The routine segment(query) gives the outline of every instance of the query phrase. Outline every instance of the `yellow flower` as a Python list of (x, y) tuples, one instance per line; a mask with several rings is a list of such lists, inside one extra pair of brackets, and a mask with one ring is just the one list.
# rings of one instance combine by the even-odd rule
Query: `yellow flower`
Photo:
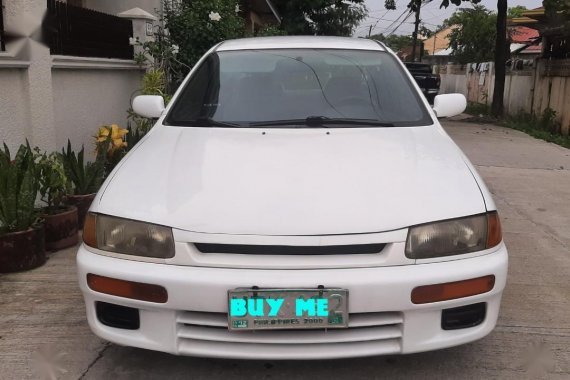
[(112, 132), (111, 135), (113, 139), (122, 138), (128, 133), (128, 130), (126, 129), (118, 128), (120, 127), (116, 124), (112, 124), (111, 127)]
[(107, 141), (110, 139), (111, 144), (109, 145), (108, 152), (111, 153), (118, 149), (128, 146), (124, 140), (124, 136), (128, 133), (128, 129), (120, 128), (117, 124), (113, 124), (109, 126), (103, 126), (99, 128), (98, 134), (95, 138), (97, 143), (102, 143)]
[(99, 136), (108, 136), (109, 134), (109, 129), (105, 126), (103, 126), (99, 128)]
[(97, 136), (96, 137), (96, 141), (98, 142), (102, 142), (106, 141), (110, 133), (109, 129), (105, 126), (99, 128), (99, 132)]
[(126, 147), (127, 145), (128, 144), (121, 139), (122, 138), (112, 139), (112, 149), (118, 149), (122, 147)]

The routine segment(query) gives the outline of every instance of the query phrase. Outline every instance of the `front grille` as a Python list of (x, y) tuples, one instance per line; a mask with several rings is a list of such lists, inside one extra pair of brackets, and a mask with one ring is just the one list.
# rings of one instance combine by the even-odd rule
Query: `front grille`
[(189, 355), (208, 352), (210, 356), (222, 356), (229, 351), (238, 352), (244, 356), (250, 356), (259, 351), (261, 344), (265, 355), (275, 355), (275, 358), (284, 359), (298, 357), (300, 352), (307, 352), (307, 357), (314, 358), (324, 357), (347, 356), (347, 349), (357, 357), (359, 352), (365, 352), (377, 355), (401, 353), (401, 345), (403, 317), (400, 312), (360, 313), (351, 313), (349, 319), (349, 327), (345, 329), (311, 330), (269, 330), (247, 331), (228, 331), (227, 326), (227, 313), (214, 313), (187, 311), (179, 314), (177, 320), (178, 353)]
[(194, 243), (195, 247), (202, 253), (244, 254), (251, 255), (335, 255), (358, 254), (373, 254), (380, 253), (384, 248), (386, 244), (364, 244), (342, 245), (314, 246), (295, 246), (273, 245), (247, 245), (225, 244), (199, 243)]

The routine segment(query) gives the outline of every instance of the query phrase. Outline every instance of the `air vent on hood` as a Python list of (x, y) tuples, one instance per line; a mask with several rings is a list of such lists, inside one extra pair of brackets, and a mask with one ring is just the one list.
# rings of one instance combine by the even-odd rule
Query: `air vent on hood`
[(196, 248), (203, 253), (245, 254), (252, 255), (334, 255), (357, 254), (373, 254), (380, 253), (384, 248), (386, 244), (369, 244), (347, 245), (311, 246), (294, 246), (272, 245), (245, 245), (223, 244), (199, 243), (195, 243)]

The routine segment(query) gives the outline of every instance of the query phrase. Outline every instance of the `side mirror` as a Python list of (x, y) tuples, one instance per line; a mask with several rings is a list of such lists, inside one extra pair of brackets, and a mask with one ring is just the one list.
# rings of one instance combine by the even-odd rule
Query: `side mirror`
[(139, 115), (144, 117), (151, 118), (159, 118), (162, 114), (165, 109), (164, 100), (162, 96), (154, 95), (141, 95), (134, 98), (132, 105), (133, 111)]
[(464, 95), (455, 93), (456, 94), (449, 94), (437, 95), (434, 100), (433, 110), (438, 118), (455, 116), (460, 114), (466, 109), (467, 103), (466, 99)]

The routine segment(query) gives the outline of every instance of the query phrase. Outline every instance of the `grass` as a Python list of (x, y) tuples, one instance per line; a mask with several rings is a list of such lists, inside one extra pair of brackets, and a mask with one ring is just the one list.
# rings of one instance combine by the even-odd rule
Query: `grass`
[[(500, 119), (496, 119), (495, 123), (501, 126), (521, 131), (533, 137), (562, 146), (566, 148), (570, 149), (570, 136), (565, 136), (560, 133), (560, 125), (556, 119), (556, 112), (551, 109), (547, 108), (542, 115), (538, 116), (524, 113), (514, 116), (507, 116)], [(481, 121), (493, 121), (490, 111), (490, 107), (485, 104), (473, 103), (469, 103), (465, 112), (476, 117), (481, 117)]]
[(469, 102), (465, 111), (465, 113), (475, 116), (483, 115), (488, 116), (491, 114), (491, 110), (489, 105), (473, 102)]
[(524, 115), (522, 116), (511, 117), (501, 120), (499, 124), (502, 126), (521, 131), (529, 135), (564, 147), (570, 149), (570, 136), (565, 136), (553, 131), (558, 129), (552, 129), (548, 126), (544, 126), (539, 118), (537, 118), (531, 115)]

